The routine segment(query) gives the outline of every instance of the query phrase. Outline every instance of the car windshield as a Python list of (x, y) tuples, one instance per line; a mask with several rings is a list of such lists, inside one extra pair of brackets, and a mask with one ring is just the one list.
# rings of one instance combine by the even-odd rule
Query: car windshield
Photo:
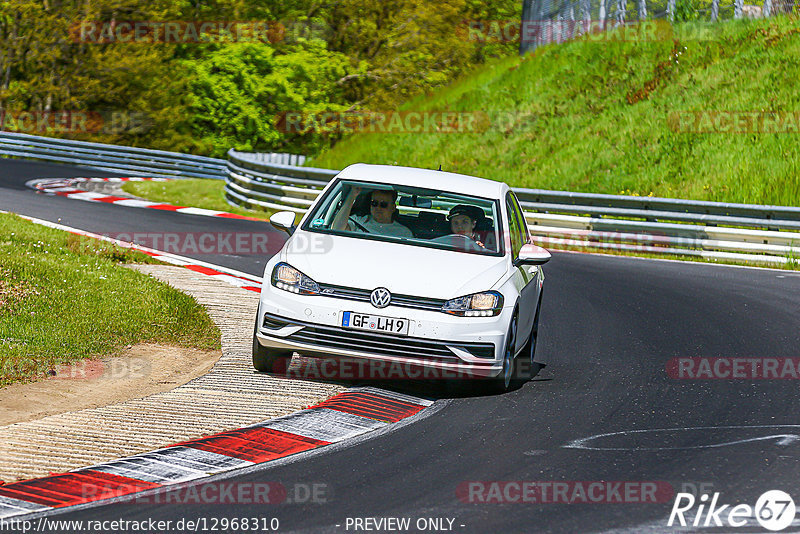
[(493, 200), (431, 189), (344, 180), (340, 180), (330, 188), (305, 221), (303, 231), (342, 235), (358, 238), (396, 242), (468, 253), (498, 256), (502, 254), (502, 245), (498, 231), (500, 224), (498, 203)]

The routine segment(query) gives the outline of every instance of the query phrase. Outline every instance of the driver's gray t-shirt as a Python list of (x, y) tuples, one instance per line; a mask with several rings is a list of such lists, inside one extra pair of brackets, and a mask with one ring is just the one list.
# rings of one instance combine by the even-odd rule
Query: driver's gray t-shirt
[[(385, 224), (376, 222), (370, 215), (360, 216), (354, 215), (351, 218), (368, 230), (371, 233), (399, 237), (404, 237), (413, 238), (413, 233), (407, 227), (395, 221)], [(363, 231), (357, 226), (353, 229), (357, 231)]]

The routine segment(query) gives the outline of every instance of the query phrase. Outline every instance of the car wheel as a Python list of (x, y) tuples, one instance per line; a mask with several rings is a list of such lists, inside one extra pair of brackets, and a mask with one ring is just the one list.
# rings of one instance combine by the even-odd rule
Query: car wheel
[(292, 351), (282, 351), (263, 347), (259, 342), (256, 335), (258, 328), (258, 314), (257, 314), (253, 337), (252, 358), (254, 368), (260, 372), (284, 374), (288, 366), (288, 362), (292, 355)]
[(517, 368), (516, 359), (514, 355), (514, 349), (516, 342), (518, 319), (517, 314), (515, 313), (509, 326), (509, 332), (507, 337), (502, 370), (498, 376), (493, 379), (491, 389), (499, 393), (503, 393), (508, 391), (516, 384), (515, 375)]
[[(520, 356), (522, 358), (519, 363), (519, 375), (522, 380), (526, 381), (533, 378), (544, 368), (544, 364), (538, 363), (534, 361), (535, 355), (536, 345), (538, 337), (538, 329), (540, 312), (542, 299), (540, 294), (532, 329), (529, 339)], [(525, 370), (522, 368), (524, 363)]]

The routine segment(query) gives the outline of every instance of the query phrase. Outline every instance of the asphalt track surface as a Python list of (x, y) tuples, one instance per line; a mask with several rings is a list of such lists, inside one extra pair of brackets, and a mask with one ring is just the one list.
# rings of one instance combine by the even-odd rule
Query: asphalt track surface
[[(279, 518), (281, 531), (356, 532), (351, 523), (356, 518), (410, 517), (412, 530), (419, 518), (450, 518), (455, 532), (673, 532), (666, 524), (674, 498), (657, 503), (500, 503), (462, 502), (456, 490), (471, 481), (665, 481), (676, 491), (694, 486), (721, 493), (720, 502), (753, 504), (764, 491), (781, 488), (800, 502), (800, 442), (790, 437), (800, 433), (800, 420), (800, 398), (797, 380), (691, 380), (670, 378), (666, 370), (670, 358), (691, 356), (755, 358), (800, 356), (800, 273), (580, 254), (555, 254), (547, 268), (538, 350), (551, 364), (537, 379), (506, 395), (492, 395), (429, 385), (428, 394), (439, 399), (437, 412), (387, 432), (227, 477), (224, 482), (249, 483), (279, 482), (289, 489), (322, 484), (325, 489), (316, 502), (267, 505), (240, 504), (118, 503), (66, 512), (52, 518), (62, 520), (156, 520), (205, 519), (210, 527), (214, 519), (246, 517)], [(102, 172), (40, 163), (0, 160), (0, 208), (96, 232), (267, 231), (275, 244), (281, 239), (264, 224), (100, 204), (34, 194), (23, 185), (27, 179), (65, 176), (113, 176)], [(267, 258), (248, 255), (198, 255), (199, 259), (259, 275)], [(620, 433), (580, 443), (608, 450), (567, 447), (579, 440), (606, 433)], [(738, 532), (765, 532), (756, 522)], [(732, 531), (729, 527), (699, 529), (705, 532)]]

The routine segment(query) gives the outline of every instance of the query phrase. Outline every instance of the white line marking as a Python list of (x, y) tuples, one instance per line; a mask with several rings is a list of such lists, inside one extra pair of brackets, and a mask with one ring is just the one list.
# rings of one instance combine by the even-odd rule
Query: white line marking
[(160, 204), (159, 203), (153, 202), (134, 199), (127, 199), (123, 200), (114, 201), (113, 204), (131, 207), (147, 207)]
[(77, 193), (71, 194), (68, 196), (73, 199), (76, 199), (90, 201), (95, 201), (98, 199), (107, 197), (108, 195), (100, 193), (90, 192), (81, 192)]
[[(33, 223), (48, 227), (94, 238), (113, 243), (126, 248), (130, 248), (146, 252), (152, 253), (154, 258), (171, 263), (173, 259), (184, 263), (184, 265), (196, 265), (213, 269), (240, 278), (253, 283), (252, 285), (260, 287), (262, 279), (240, 271), (226, 267), (205, 262), (198, 260), (145, 247), (128, 242), (115, 239), (76, 228), (44, 220), (17, 214), (16, 215)], [(0, 210), (0, 213), (7, 214), (12, 214), (8, 211)]]
[(184, 214), (188, 214), (210, 216), (214, 216), (225, 213), (225, 212), (213, 210), (199, 208), (189, 207), (181, 208), (175, 211)]
[(42, 191), (50, 192), (53, 193), (69, 191), (73, 191), (74, 192), (78, 191), (76, 188), (70, 185), (63, 185), (65, 186), (46, 188), (48, 189), (42, 189)]
[(192, 263), (184, 260), (168, 256), (160, 255), (156, 255), (158, 256), (153, 256), (154, 258), (164, 262), (179, 266), (193, 265)]
[(241, 287), (248, 285), (253, 285), (250, 281), (224, 274), (219, 275), (210, 275), (210, 277), (230, 284)]
[(800, 435), (794, 434), (775, 434), (716, 443), (671, 447), (642, 447), (638, 446), (620, 447), (600, 447), (587, 444), (596, 439), (614, 436), (627, 436), (635, 434), (654, 433), (674, 433), (690, 431), (711, 430), (742, 430), (765, 429), (800, 429), (800, 425), (755, 425), (753, 426), (713, 426), (648, 429), (623, 431), (599, 434), (575, 440), (561, 447), (566, 448), (605, 451), (651, 451), (699, 449), (716, 448), (741, 444), (751, 442), (769, 440), (776, 440), (776, 445), (783, 446), (788, 446), (800, 440)]

